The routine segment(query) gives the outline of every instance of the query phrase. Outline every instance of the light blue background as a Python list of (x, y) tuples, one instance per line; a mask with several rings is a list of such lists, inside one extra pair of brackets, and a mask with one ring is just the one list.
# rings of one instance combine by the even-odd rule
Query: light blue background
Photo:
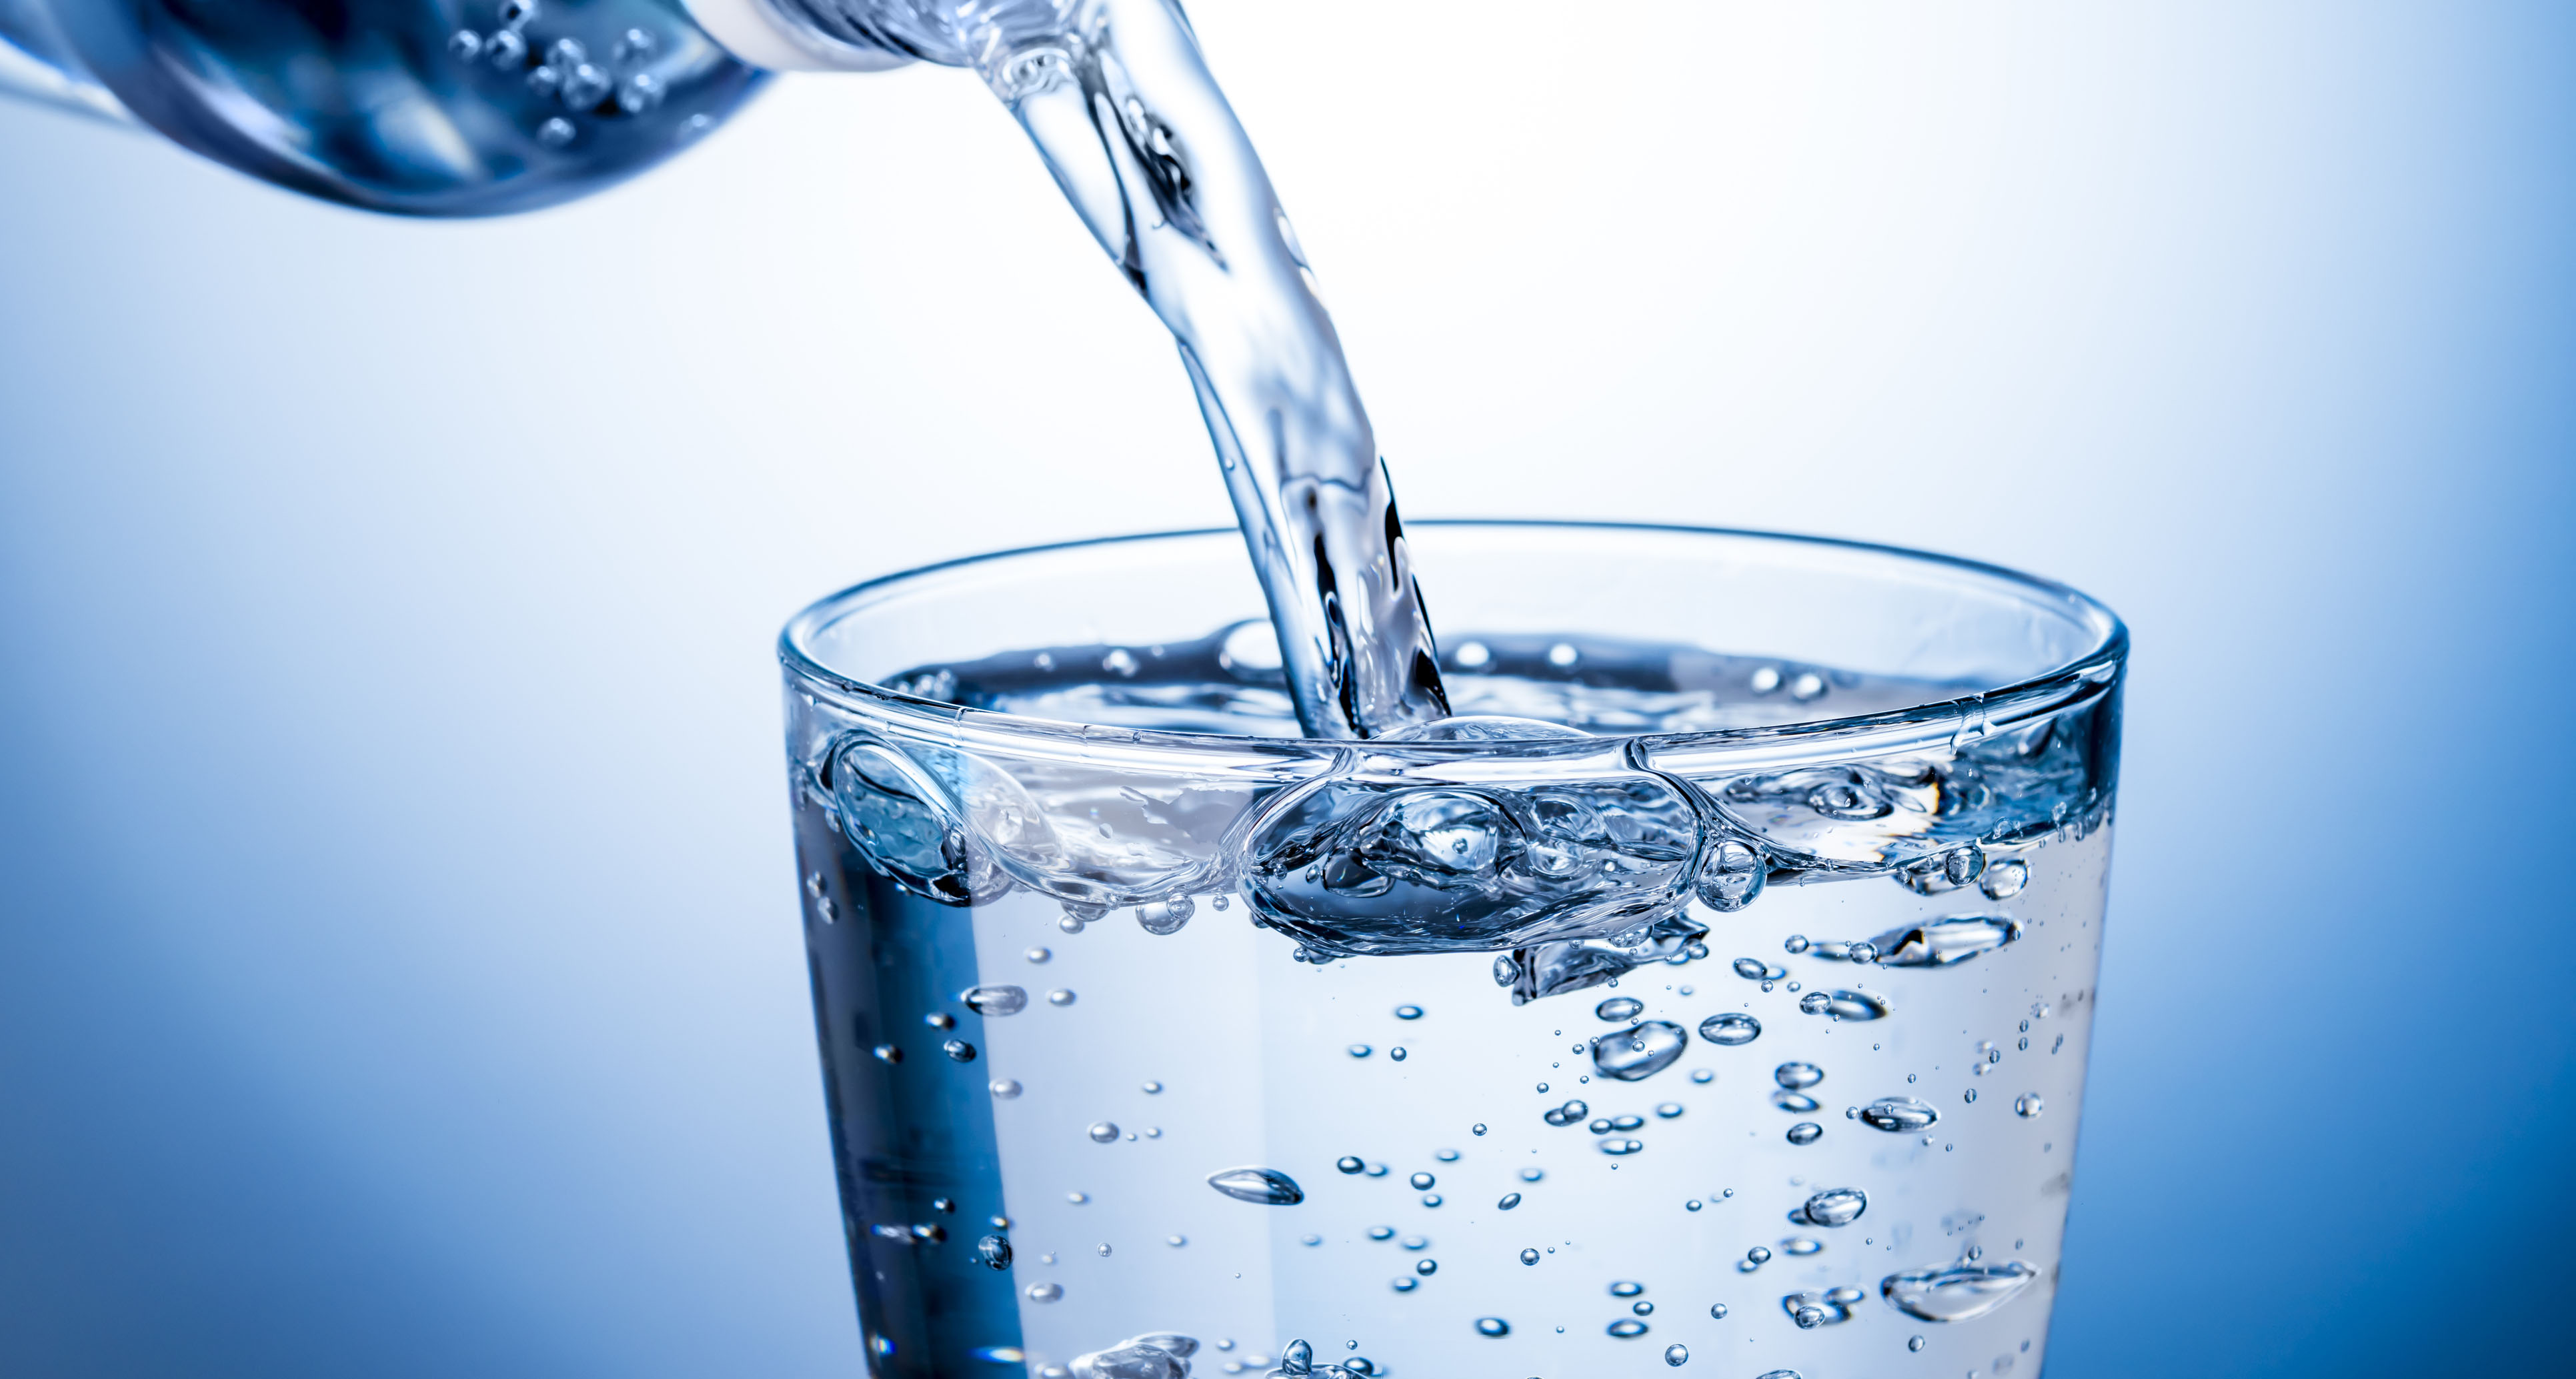
[[(770, 636), (796, 605), (864, 574), (1003, 545), (1229, 519), (1170, 350), (968, 76), (796, 79), (698, 152), (624, 191), (514, 223), (407, 225), (298, 202), (137, 137), (27, 109), (0, 109), (0, 1373), (35, 1376), (818, 1376), (862, 1373), (833, 1205), (787, 850)], [(2053, 1373), (2066, 1378), (2559, 1372), (2572, 1271), (2569, 710), (2576, 379), (2576, 13), (2543, 3), (1511, 7), (1203, 1), (1193, 9), (1331, 293), (1411, 513), (1588, 515), (1791, 528), (1935, 547), (2064, 577), (2120, 608), (2138, 639), (2110, 946)]]

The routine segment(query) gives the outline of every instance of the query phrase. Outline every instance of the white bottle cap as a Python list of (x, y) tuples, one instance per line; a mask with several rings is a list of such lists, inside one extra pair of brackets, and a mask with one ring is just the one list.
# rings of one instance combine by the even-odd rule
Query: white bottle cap
[(691, 17), (722, 46), (746, 63), (773, 70), (844, 71), (880, 71), (906, 64), (911, 58), (873, 45), (856, 45), (834, 38), (782, 12), (771, 0), (684, 0)]

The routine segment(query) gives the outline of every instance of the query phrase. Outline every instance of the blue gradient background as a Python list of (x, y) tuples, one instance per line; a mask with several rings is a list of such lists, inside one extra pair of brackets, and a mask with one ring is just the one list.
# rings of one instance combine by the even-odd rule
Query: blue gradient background
[[(984, 548), (1229, 518), (1171, 353), (970, 77), (923, 72), (787, 82), (699, 153), (608, 197), (512, 223), (407, 225), (296, 202), (147, 140), (27, 109), (0, 109), (0, 1369), (27, 1376), (819, 1376), (863, 1373), (841, 1255), (797, 937), (769, 641), (787, 612), (853, 577)], [(2576, 397), (2576, 10), (2540, 3), (1621, 7), (1615, 10), (1205, 1), (1193, 8), (1331, 292), (1412, 513), (1588, 515), (1780, 527), (1935, 547), (2061, 576), (2119, 607), (2138, 638), (2111, 940), (2053, 1373), (2063, 1377), (2562, 1373), (2573, 1230), (2568, 724)]]

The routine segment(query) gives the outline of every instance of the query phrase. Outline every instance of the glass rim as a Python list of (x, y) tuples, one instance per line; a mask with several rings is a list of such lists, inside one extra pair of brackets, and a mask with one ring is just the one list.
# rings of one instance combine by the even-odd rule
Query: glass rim
[(965, 737), (989, 739), (993, 748), (1070, 741), (1092, 747), (1163, 748), (1195, 755), (1223, 749), (1299, 757), (1353, 750), (1428, 762), (1473, 757), (1595, 757), (1611, 744), (1634, 744), (1652, 758), (1655, 770), (1691, 774), (1781, 769), (1836, 760), (1947, 749), (2082, 705), (2112, 691), (2130, 651), (2127, 627), (2107, 606), (2071, 586), (1992, 563), (1881, 543), (1801, 534), (1681, 524), (1554, 519), (1441, 518), (1406, 522), (1406, 528), (1461, 528), (1663, 533), (1837, 549), (1939, 567), (2000, 582), (2094, 634), (2084, 650), (2053, 667), (2009, 684), (1900, 709), (1792, 723), (1661, 733), (1600, 734), (1580, 740), (1547, 739), (1439, 742), (1328, 739), (1119, 727), (1004, 713), (919, 697), (833, 671), (806, 650), (805, 643), (860, 602), (904, 583), (951, 570), (1064, 551), (1238, 534), (1233, 528), (1191, 528), (1029, 545), (935, 562), (864, 580), (817, 600), (790, 618), (777, 638), (777, 656), (790, 673), (848, 709)]

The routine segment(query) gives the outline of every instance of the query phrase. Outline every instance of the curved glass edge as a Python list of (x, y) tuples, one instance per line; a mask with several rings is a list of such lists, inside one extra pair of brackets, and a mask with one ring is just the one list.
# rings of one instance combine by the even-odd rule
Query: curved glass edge
[(1169, 770), (1177, 753), (1201, 757), (1211, 771), (1242, 772), (1247, 752), (1266, 761), (1281, 782), (1307, 777), (1317, 765), (1357, 752), (1395, 764), (1433, 765), (1506, 755), (1544, 778), (1554, 762), (1570, 777), (1587, 773), (1611, 746), (1640, 751), (1653, 769), (1685, 776), (1777, 770), (1832, 761), (1948, 750), (2094, 701), (2114, 691), (2130, 647), (2126, 626), (2107, 606), (2067, 585), (1985, 562), (1889, 545), (1806, 535), (1672, 524), (1545, 520), (1429, 519), (1408, 526), (1656, 532), (1811, 545), (1882, 555), (1981, 575), (2031, 593), (2035, 603), (2053, 604), (2096, 633), (2086, 652), (2047, 672), (1983, 692), (1894, 711), (1797, 723), (1670, 734), (1609, 735), (1578, 742), (1347, 743), (1316, 739), (1119, 728), (997, 713), (912, 696), (834, 672), (807, 654), (800, 643), (870, 594), (943, 571), (1074, 549), (1231, 534), (1227, 529), (1199, 528), (1033, 545), (924, 565), (861, 582), (816, 601), (790, 619), (777, 639), (778, 658), (805, 690), (842, 708), (955, 745), (1071, 760), (1134, 749)]

